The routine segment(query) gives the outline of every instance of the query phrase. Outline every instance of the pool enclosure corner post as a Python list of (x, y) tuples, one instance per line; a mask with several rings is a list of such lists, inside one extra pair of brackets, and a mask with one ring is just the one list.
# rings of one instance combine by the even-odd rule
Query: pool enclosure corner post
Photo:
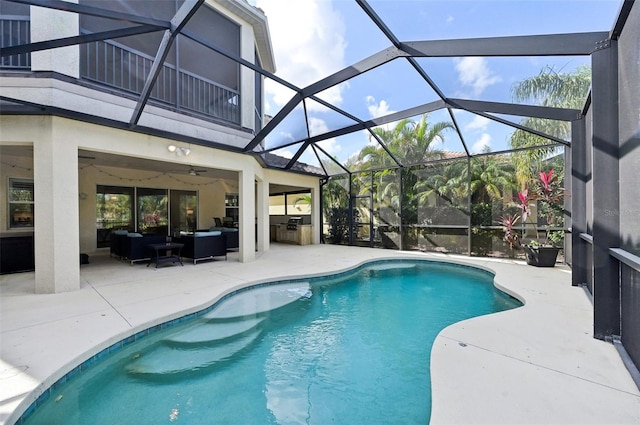
[(404, 249), (404, 238), (403, 233), (404, 235), (403, 208), (403, 198), (402, 194), (404, 193), (403, 177), (403, 173), (407, 172), (403, 165), (398, 168), (399, 172), (399, 192), (400, 196), (398, 196), (398, 203), (399, 201), (398, 209), (398, 222), (399, 244), (399, 249), (402, 250)]
[(471, 193), (471, 157), (467, 155), (467, 209), (468, 213), (467, 228), (467, 248), (468, 252), (467, 255), (471, 257), (472, 255), (472, 216)]
[(353, 247), (354, 243), (354, 222), (353, 218), (355, 205), (354, 206), (353, 183), (354, 174), (349, 172), (349, 205), (348, 212), (349, 216), (348, 218), (349, 234), (349, 238), (348, 245)]
[(592, 55), (592, 105), (593, 125), (592, 141), (593, 221), (593, 277), (594, 319), (594, 337), (605, 340), (620, 334), (620, 307), (619, 264), (610, 254), (609, 249), (620, 245), (619, 188), (618, 68), (618, 56), (617, 39), (600, 41)]
[(590, 166), (587, 161), (586, 121), (584, 117), (582, 119), (572, 122), (572, 132), (570, 152), (567, 156), (568, 162), (564, 167), (572, 172), (569, 177), (565, 172), (565, 182), (570, 182), (568, 189), (570, 196), (565, 200), (570, 202), (571, 238), (569, 242), (565, 241), (565, 246), (570, 245), (571, 252), (570, 265), (572, 269), (572, 286), (584, 286), (587, 281), (587, 243), (581, 239), (581, 234), (587, 232), (587, 218), (586, 214), (587, 206), (586, 198), (587, 188), (587, 182), (590, 178)]

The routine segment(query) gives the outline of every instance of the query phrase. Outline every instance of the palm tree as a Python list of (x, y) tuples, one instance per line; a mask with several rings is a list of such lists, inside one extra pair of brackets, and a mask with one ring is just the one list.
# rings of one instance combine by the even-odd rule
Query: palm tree
[[(546, 67), (536, 76), (523, 80), (512, 87), (512, 97), (514, 101), (523, 102), (532, 102), (542, 106), (581, 109), (591, 84), (591, 72), (589, 67), (581, 66), (571, 73), (562, 73), (551, 67)], [(540, 162), (552, 154), (554, 149), (534, 149), (518, 152), (513, 155), (519, 185), (523, 188), (539, 168)], [(558, 138), (567, 138), (570, 134), (570, 123), (562, 121), (544, 120), (536, 118), (529, 118), (522, 121), (523, 125)], [(538, 146), (549, 143), (544, 138), (521, 130), (516, 130), (513, 134), (510, 142), (512, 148), (518, 148)]]
[[(428, 122), (428, 114), (423, 114), (418, 122), (408, 119), (404, 119), (398, 122), (393, 128), (389, 129), (379, 127), (373, 130), (395, 157), (406, 164), (414, 164), (442, 158), (444, 153), (436, 148), (435, 144), (444, 140), (444, 131), (454, 128), (451, 122), (439, 122), (432, 124)], [(372, 143), (361, 150), (358, 157), (362, 169), (387, 167), (397, 165), (383, 147)]]
[(508, 162), (499, 160), (496, 156), (484, 156), (471, 159), (470, 174), (471, 203), (489, 203), (493, 200), (500, 199), (513, 188), (515, 182), (513, 180), (513, 168)]
[[(428, 114), (424, 114), (417, 122), (409, 119), (400, 120), (392, 129), (378, 128), (373, 130), (394, 156), (405, 164), (416, 164), (443, 158), (445, 153), (435, 146), (444, 140), (444, 134), (447, 130), (455, 128), (451, 122), (439, 122), (431, 124), (428, 120)], [(385, 170), (375, 172), (374, 181), (379, 185), (376, 192), (382, 195), (389, 205), (397, 205), (402, 204), (404, 208), (403, 216), (407, 223), (415, 222), (417, 218), (417, 200), (416, 185), (418, 181), (417, 174), (403, 169), (401, 183), (397, 178), (395, 172)], [(382, 146), (371, 144), (361, 150), (358, 156), (359, 169), (397, 167), (396, 163)], [(400, 183), (402, 187), (402, 193), (400, 189)]]

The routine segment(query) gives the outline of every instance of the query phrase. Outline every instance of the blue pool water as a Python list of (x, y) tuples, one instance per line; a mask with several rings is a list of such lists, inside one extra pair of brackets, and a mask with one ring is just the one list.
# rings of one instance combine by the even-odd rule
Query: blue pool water
[(349, 273), (297, 282), (289, 282), (241, 292), (227, 298), (195, 319), (159, 330), (106, 356), (52, 391), (50, 397), (23, 420), (25, 424), (330, 424), (428, 424), (430, 415), (430, 350), (435, 337), (444, 327), (464, 319), (517, 307), (519, 302), (494, 288), (491, 274), (468, 267), (424, 261), (386, 261), (369, 264)]

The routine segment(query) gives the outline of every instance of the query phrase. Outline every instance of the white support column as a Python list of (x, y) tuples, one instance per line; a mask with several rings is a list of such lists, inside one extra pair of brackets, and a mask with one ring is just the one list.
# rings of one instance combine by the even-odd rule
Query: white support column
[(321, 240), (321, 236), (323, 229), (323, 225), (321, 217), (320, 206), (321, 192), (318, 184), (311, 188), (311, 198), (312, 202), (311, 209), (311, 222), (313, 230), (312, 239), (312, 244), (320, 244)]
[(255, 205), (256, 201), (255, 194), (255, 177), (253, 171), (242, 170), (238, 173), (239, 183), (239, 204), (240, 202), (239, 215), (240, 238), (239, 245), (239, 256), (240, 262), (249, 262), (255, 260), (255, 216), (256, 210)]
[(257, 250), (260, 252), (269, 250), (270, 241), (269, 226), (269, 203), (268, 183), (257, 178), (256, 187), (256, 203), (258, 242)]
[(53, 119), (51, 130), (48, 135), (34, 142), (34, 179), (35, 201), (35, 275), (36, 293), (57, 293), (80, 289), (79, 249), (78, 174), (77, 146), (64, 139), (64, 129), (59, 129), (60, 136), (56, 135), (55, 119)]

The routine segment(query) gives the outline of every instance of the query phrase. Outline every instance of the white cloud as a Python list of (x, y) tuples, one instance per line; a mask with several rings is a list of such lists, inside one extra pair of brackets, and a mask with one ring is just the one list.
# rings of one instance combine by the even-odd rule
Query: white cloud
[(454, 17), (452, 16), (448, 16), (446, 20), (447, 25), (448, 24), (450, 24), (454, 21)]
[[(330, 130), (329, 129), (325, 121), (316, 117), (309, 117), (310, 136), (314, 136), (326, 133)], [(322, 148), (329, 154), (334, 154), (341, 151), (341, 146), (337, 142), (336, 138), (330, 138), (317, 143)]]
[(376, 99), (372, 96), (367, 96), (365, 99), (367, 106), (367, 108), (371, 118), (376, 118), (381, 117), (395, 112), (397, 111), (390, 110), (389, 105), (384, 99), (377, 103)]
[(272, 153), (278, 156), (290, 159), (292, 158), (294, 154), (289, 150), (286, 148), (282, 148), (284, 149), (280, 149), (273, 151), (272, 152)]
[(501, 78), (493, 73), (489, 68), (485, 59), (480, 57), (468, 57), (455, 60), (455, 68), (458, 73), (458, 80), (465, 86), (471, 87), (475, 96), (479, 95), (488, 87), (501, 81)]
[(316, 117), (309, 117), (309, 127), (310, 135), (313, 136), (321, 134), (328, 132), (328, 127), (325, 121)]
[[(333, 9), (332, 1), (326, 0), (256, 0), (254, 4), (265, 11), (268, 18), (270, 33), (275, 56), (277, 70), (276, 75), (300, 87), (304, 87), (344, 68), (344, 56), (347, 44), (345, 38), (346, 29), (343, 17)], [(268, 80), (265, 84), (266, 94), (273, 96), (274, 105), (283, 105), (290, 99), (294, 92)], [(321, 98), (338, 106), (342, 101), (341, 91), (344, 86), (340, 85), (328, 90)], [(265, 111), (270, 114), (275, 111)]]
[(491, 120), (485, 117), (481, 116), (475, 116), (475, 118), (471, 122), (466, 125), (464, 129), (467, 131), (486, 131), (487, 128)]
[(334, 155), (341, 151), (342, 149), (341, 145), (336, 142), (338, 141), (334, 138), (330, 138), (317, 143), (321, 148), (329, 154)]
[(471, 153), (480, 153), (484, 151), (486, 149), (490, 149), (491, 147), (491, 139), (492, 139), (491, 135), (487, 133), (483, 133), (477, 141), (472, 145), (471, 149)]

